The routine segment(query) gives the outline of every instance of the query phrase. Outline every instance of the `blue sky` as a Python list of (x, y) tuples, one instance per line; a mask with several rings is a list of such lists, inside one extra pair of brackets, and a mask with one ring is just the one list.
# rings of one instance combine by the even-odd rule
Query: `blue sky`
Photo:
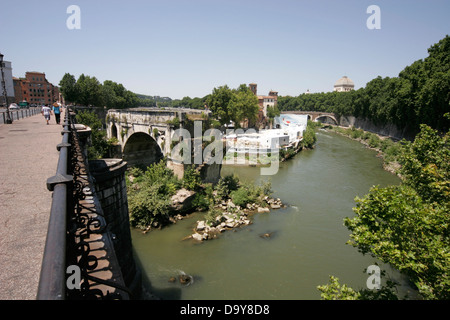
[[(2, 0), (0, 24), (0, 50), (12, 64), (14, 77), (23, 77), (26, 71), (45, 72), (48, 80), (56, 85), (67, 71), (77, 77), (82, 73), (97, 77), (98, 81), (111, 80), (123, 84), (127, 89), (137, 93), (181, 98), (185, 96), (202, 97), (212, 92), (213, 88), (226, 84), (232, 88), (253, 82), (258, 83), (258, 93), (265, 94), (275, 89), (281, 95), (297, 96), (308, 89), (312, 92), (330, 92), (336, 80), (345, 75), (354, 80), (356, 88), (364, 87), (367, 82), (378, 76), (395, 77), (406, 66), (427, 56), (427, 49), (450, 33), (450, 1), (446, 0), (370, 0), (258, 0), (189, 0), (139, 1), (91, 0), (87, 1), (65, 0), (20, 1)], [(381, 30), (369, 30), (365, 24), (370, 15), (366, 11), (369, 5), (379, 5), (381, 12)], [(70, 30), (65, 25), (70, 15), (66, 11), (69, 5), (78, 5), (81, 11), (80, 18), (81, 30)]]

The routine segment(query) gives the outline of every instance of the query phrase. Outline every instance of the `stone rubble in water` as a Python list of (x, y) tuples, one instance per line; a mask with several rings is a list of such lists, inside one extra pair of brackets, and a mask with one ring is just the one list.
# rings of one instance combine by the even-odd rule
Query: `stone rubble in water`
[(275, 198), (264, 197), (264, 201), (267, 206), (261, 206), (255, 203), (247, 204), (243, 210), (241, 207), (234, 204), (231, 200), (225, 201), (218, 205), (217, 208), (225, 211), (216, 218), (217, 221), (215, 226), (211, 226), (204, 220), (197, 221), (197, 225), (194, 229), (195, 232), (189, 236), (186, 237), (182, 240), (193, 239), (200, 242), (206, 240), (214, 239), (221, 233), (232, 229), (251, 224), (252, 223), (249, 217), (250, 213), (255, 212), (259, 213), (270, 212), (270, 208), (275, 209), (286, 207), (279, 198), (273, 199)]

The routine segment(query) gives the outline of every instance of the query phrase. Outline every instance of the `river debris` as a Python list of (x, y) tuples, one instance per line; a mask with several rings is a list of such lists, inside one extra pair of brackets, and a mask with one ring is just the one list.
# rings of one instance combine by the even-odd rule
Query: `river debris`
[(268, 239), (271, 238), (274, 233), (275, 232), (266, 232), (268, 233), (264, 233), (260, 235), (259, 236), (264, 239)]

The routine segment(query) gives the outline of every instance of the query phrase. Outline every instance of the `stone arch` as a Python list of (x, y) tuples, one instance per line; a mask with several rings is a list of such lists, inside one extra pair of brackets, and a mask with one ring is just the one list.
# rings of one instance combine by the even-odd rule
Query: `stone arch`
[(147, 166), (160, 160), (163, 156), (162, 152), (158, 144), (149, 134), (142, 132), (136, 132), (129, 137), (124, 144), (122, 155), (123, 158), (130, 166), (135, 165), (143, 165)]
[(338, 122), (333, 116), (329, 115), (320, 115), (315, 118), (316, 123), (317, 122), (325, 122), (318, 119), (323, 119), (323, 118), (327, 119), (331, 119), (334, 123), (336, 125), (338, 125)]

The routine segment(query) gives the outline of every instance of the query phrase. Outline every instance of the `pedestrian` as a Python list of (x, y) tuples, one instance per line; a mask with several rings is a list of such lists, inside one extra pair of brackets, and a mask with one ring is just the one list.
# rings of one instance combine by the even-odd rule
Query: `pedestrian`
[(47, 125), (49, 125), (50, 118), (52, 110), (47, 106), (49, 105), (44, 105), (42, 108), (41, 112), (42, 114), (45, 118), (47, 122)]
[(56, 101), (53, 105), (53, 112), (55, 116), (56, 122), (56, 124), (60, 124), (60, 115), (61, 113), (60, 106)]

